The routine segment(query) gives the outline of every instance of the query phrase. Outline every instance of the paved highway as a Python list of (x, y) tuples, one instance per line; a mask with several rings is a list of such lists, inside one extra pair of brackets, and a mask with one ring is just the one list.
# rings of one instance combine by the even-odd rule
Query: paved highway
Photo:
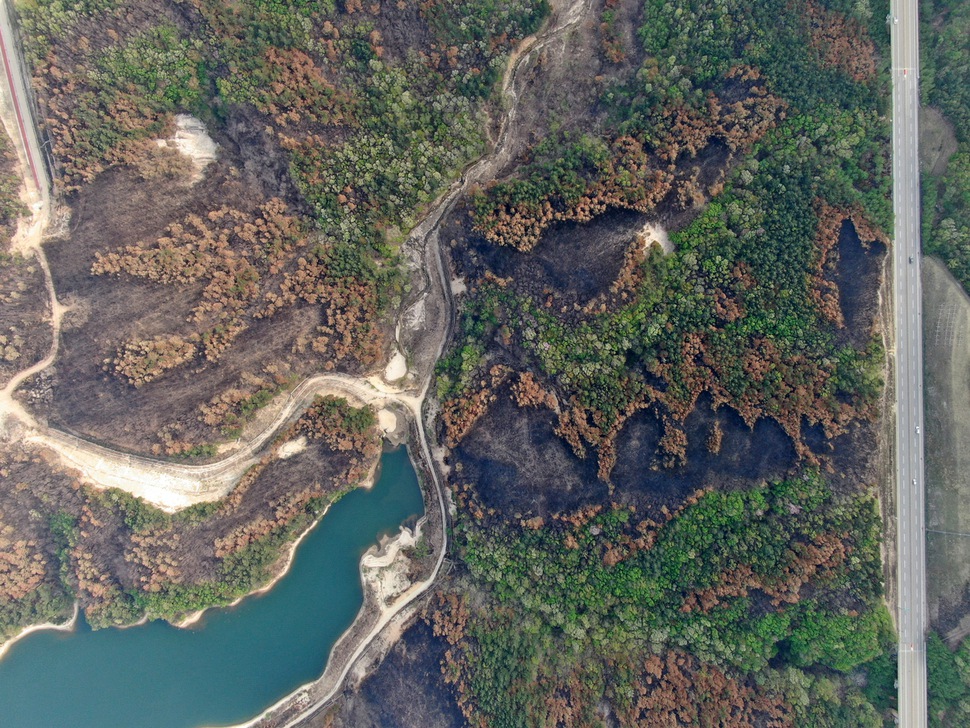
[(897, 438), (896, 447), (897, 521), (897, 584), (899, 647), (898, 697), (900, 726), (915, 728), (927, 726), (927, 698), (925, 636), (927, 621), (925, 574), (923, 407), (922, 326), (922, 304), (920, 258), (920, 198), (918, 142), (919, 81), (918, 6), (917, 0), (893, 0), (891, 20), (893, 100), (893, 196), (895, 223), (894, 256), (895, 377)]
[(3, 81), (15, 114), (20, 140), (14, 139), (14, 144), (21, 147), (25, 156), (28, 169), (27, 177), (28, 187), (33, 183), (33, 189), (28, 190), (32, 197), (36, 196), (45, 207), (49, 204), (49, 198), (51, 183), (43, 159), (29, 102), (30, 98), (25, 80), (28, 76), (23, 71), (17, 44), (14, 35), (7, 0), (0, 0), (0, 53), (4, 67)]

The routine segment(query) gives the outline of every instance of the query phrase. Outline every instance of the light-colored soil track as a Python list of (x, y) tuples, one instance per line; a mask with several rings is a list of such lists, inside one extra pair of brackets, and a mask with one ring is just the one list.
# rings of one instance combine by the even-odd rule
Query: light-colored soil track
[[(436, 362), (447, 343), (454, 316), (450, 278), (439, 242), (439, 224), (472, 185), (490, 180), (511, 160), (512, 141), (520, 132), (517, 116), (520, 70), (592, 13), (592, 0), (566, 0), (553, 3), (552, 17), (540, 33), (523, 41), (511, 58), (501, 90), (508, 105), (493, 150), (471, 166), (432, 207), (411, 234), (402, 252), (410, 265), (417, 292), (402, 313), (398, 328), (398, 346), (409, 362), (408, 389), (398, 390), (377, 377), (365, 379), (336, 374), (323, 374), (307, 378), (272, 409), (276, 413), (232, 453), (209, 465), (185, 465), (118, 451), (40, 424), (12, 395), (22, 383), (51, 365), (56, 359), (63, 308), (57, 299), (40, 236), (50, 212), (47, 169), (31, 164), (30, 148), (39, 147), (25, 96), (6, 89), (6, 97), (21, 122), (14, 139), (31, 174), (41, 187), (30, 246), (45, 272), (52, 314), (52, 343), (48, 356), (15, 376), (0, 394), (0, 438), (15, 439), (54, 451), (66, 466), (76, 469), (94, 486), (121, 488), (171, 511), (199, 502), (215, 500), (229, 493), (249, 466), (257, 461), (279, 432), (320, 394), (334, 394), (383, 409), (404, 410), (412, 420), (417, 441), (410, 451), (433, 482), (438, 512), (427, 514), (417, 527), (434, 529), (432, 541), (438, 554), (429, 577), (413, 584), (390, 604), (367, 614), (367, 605), (335, 647), (320, 679), (299, 689), (247, 725), (299, 725), (330, 703), (361, 656), (386, 629), (402, 619), (408, 607), (435, 582), (447, 549), (447, 514), (443, 483), (426, 434), (424, 405)], [(4, 3), (0, 19), (8, 49), (13, 43)], [(25, 78), (18, 64), (10, 64), (7, 71), (26, 88)]]
[(359, 404), (369, 404), (379, 410), (392, 405), (405, 407), (416, 418), (419, 414), (419, 401), (415, 396), (400, 392), (382, 391), (372, 382), (338, 374), (317, 375), (305, 380), (289, 394), (271, 422), (233, 453), (215, 463), (200, 465), (185, 465), (116, 451), (52, 428), (31, 428), (24, 436), (25, 441), (45, 446), (57, 453), (65, 464), (79, 471), (85, 480), (99, 487), (113, 487), (125, 490), (167, 510), (177, 510), (199, 502), (217, 500), (229, 494), (249, 467), (258, 461), (266, 447), (285, 426), (308, 407), (316, 396), (329, 395), (344, 397)]

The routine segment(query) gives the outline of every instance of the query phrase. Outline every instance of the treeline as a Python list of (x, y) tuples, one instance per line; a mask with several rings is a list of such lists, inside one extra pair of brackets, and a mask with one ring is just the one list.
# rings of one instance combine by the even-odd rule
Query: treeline
[(475, 226), (489, 241), (531, 251), (548, 225), (558, 221), (586, 222), (612, 208), (650, 212), (672, 191), (685, 207), (711, 192), (696, 180), (675, 175), (678, 162), (698, 157), (707, 147), (723, 143), (732, 155), (746, 153), (783, 115), (784, 103), (767, 92), (756, 70), (735, 68), (727, 72), (724, 80), (738, 85), (741, 100), (728, 103), (712, 92), (693, 105), (676, 105), (658, 110), (647, 126), (629, 125), (606, 141), (585, 134), (576, 139), (551, 135), (532, 150), (534, 160), (519, 171), (522, 177), (495, 184), (473, 195)]
[(841, 499), (831, 494), (818, 474), (806, 473), (805, 477), (746, 492), (706, 492), (688, 500), (668, 522), (640, 519), (625, 507), (599, 513), (580, 525), (553, 522), (536, 529), (467, 523), (459, 533), (460, 552), (473, 577), (487, 584), (500, 602), (514, 604), (517, 612), (533, 615), (566, 641), (591, 641), (607, 651), (638, 642), (658, 648), (678, 646), (707, 661), (748, 671), (760, 670), (782, 649), (793, 664), (803, 667), (819, 664), (845, 673), (877, 656), (884, 615), (880, 605), (879, 523), (872, 499), (861, 497)]
[(970, 82), (970, 51), (966, 39), (970, 31), (970, 8), (966, 3), (927, 0), (921, 4), (921, 90), (924, 101), (940, 110), (952, 125), (958, 146), (938, 176), (931, 170), (925, 170), (923, 184), (923, 245), (927, 253), (938, 255), (966, 289), (970, 292)]

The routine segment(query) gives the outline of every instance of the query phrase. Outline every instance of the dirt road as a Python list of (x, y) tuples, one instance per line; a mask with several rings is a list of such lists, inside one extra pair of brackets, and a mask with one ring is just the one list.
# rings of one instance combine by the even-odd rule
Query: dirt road
[[(123, 453), (39, 424), (12, 396), (19, 385), (55, 362), (64, 308), (59, 304), (40, 241), (51, 203), (45, 190), (38, 206), (40, 227), (35, 226), (30, 247), (44, 268), (52, 314), (52, 343), (48, 356), (17, 374), (0, 395), (0, 436), (48, 448), (97, 487), (118, 487), (171, 511), (199, 502), (218, 499), (230, 492), (246, 469), (260, 458), (277, 434), (319, 394), (335, 394), (382, 409), (404, 410), (416, 425), (417, 441), (410, 450), (433, 480), (438, 510), (428, 521), (435, 524), (436, 565), (426, 580), (415, 583), (387, 607), (361, 640), (338, 661), (333, 654), (322, 678), (298, 690), (249, 724), (297, 725), (328, 705), (361, 655), (392, 621), (435, 582), (447, 550), (447, 515), (443, 481), (426, 434), (425, 399), (433, 379), (434, 367), (449, 338), (454, 317), (450, 275), (439, 241), (439, 225), (471, 185), (490, 180), (510, 161), (512, 144), (518, 133), (519, 72), (540, 52), (591, 15), (592, 0), (567, 0), (553, 3), (552, 17), (540, 34), (526, 39), (512, 58), (503, 80), (502, 92), (509, 104), (492, 151), (469, 166), (412, 232), (402, 252), (411, 269), (412, 278), (421, 280), (398, 322), (398, 348), (408, 354), (412, 372), (409, 389), (396, 389), (378, 377), (365, 379), (336, 374), (322, 374), (308, 378), (288, 394), (273, 418), (233, 453), (213, 464), (191, 466)], [(17, 95), (17, 85), (26, 90), (28, 82), (19, 63), (4, 64), (13, 92), (7, 92), (20, 120), (24, 158), (36, 157), (36, 130), (24, 94)], [(29, 162), (25, 170), (43, 189), (47, 169)], [(310, 696), (311, 704), (294, 699), (297, 694)], [(5, 34), (9, 29), (5, 14), (0, 19)], [(357, 620), (346, 635), (356, 634)], [(3, 35), (6, 44), (12, 44), (12, 36)]]

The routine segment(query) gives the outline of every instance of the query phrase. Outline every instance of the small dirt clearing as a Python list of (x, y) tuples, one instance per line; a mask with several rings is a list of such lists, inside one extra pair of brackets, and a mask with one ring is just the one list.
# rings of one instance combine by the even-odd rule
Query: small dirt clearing
[(388, 382), (395, 382), (403, 378), (408, 372), (407, 362), (403, 353), (399, 350), (395, 349), (384, 371), (384, 379)]
[(277, 453), (277, 457), (280, 459), (286, 459), (302, 452), (307, 448), (307, 440), (305, 436), (299, 436), (301, 437), (289, 441), (281, 445)]
[(644, 256), (646, 256), (650, 248), (654, 245), (659, 245), (665, 254), (669, 254), (674, 252), (675, 248), (668, 235), (666, 230), (658, 224), (648, 223), (640, 230), (640, 235), (644, 240)]
[(201, 179), (204, 169), (216, 159), (218, 146), (209, 135), (203, 122), (195, 117), (185, 114), (179, 114), (175, 116), (176, 130), (172, 138), (157, 141), (158, 147), (173, 148), (191, 160), (194, 172), (191, 178), (193, 183)]

